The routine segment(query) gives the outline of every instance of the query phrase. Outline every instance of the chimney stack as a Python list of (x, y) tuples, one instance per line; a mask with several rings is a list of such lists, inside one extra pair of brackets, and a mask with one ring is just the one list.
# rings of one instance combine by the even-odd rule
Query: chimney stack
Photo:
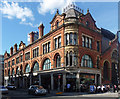
[(38, 26), (39, 32), (39, 40), (43, 35), (44, 29), (44, 25), (42, 24), (40, 24), (39, 28)]
[(13, 53), (13, 47), (11, 47), (10, 50), (10, 57)]
[(17, 51), (17, 44), (15, 44), (14, 47), (14, 53), (18, 52)]
[(34, 32), (33, 31), (29, 34), (30, 36), (30, 43), (31, 45), (33, 41), (34, 43)]

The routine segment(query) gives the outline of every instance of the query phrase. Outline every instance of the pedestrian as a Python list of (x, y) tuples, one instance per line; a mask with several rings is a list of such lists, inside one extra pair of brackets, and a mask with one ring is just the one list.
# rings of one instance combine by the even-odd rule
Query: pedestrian
[(47, 86), (48, 92), (49, 94), (50, 92), (50, 85)]
[(70, 92), (71, 85), (68, 83), (67, 86), (67, 91)]
[(115, 94), (116, 89), (116, 85), (113, 85), (113, 91)]

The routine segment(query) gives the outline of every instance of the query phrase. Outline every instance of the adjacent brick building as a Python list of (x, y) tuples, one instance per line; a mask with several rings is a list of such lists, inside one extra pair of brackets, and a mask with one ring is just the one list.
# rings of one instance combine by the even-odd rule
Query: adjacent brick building
[(116, 36), (112, 33), (102, 28), (100, 30), (96, 25), (95, 21), (96, 22), (93, 18), (88, 9), (86, 14), (83, 14), (83, 11), (78, 7), (77, 8), (74, 4), (68, 5), (67, 9), (64, 9), (64, 13), (60, 14), (58, 10), (50, 23), (51, 24), (51, 28), (50, 32), (43, 36), (44, 32), (44, 25), (42, 24), (38, 27), (39, 31), (39, 38), (36, 40), (34, 40), (34, 32), (30, 32), (30, 44), (26, 46), (22, 41), (19, 45), (19, 49), (17, 48), (17, 44), (14, 45), (14, 50), (12, 46), (10, 49), (10, 54), (6, 52), (5, 51), (4, 58), (5, 58), (4, 62), (4, 66), (5, 86), (9, 83), (13, 83), (18, 87), (22, 87), (26, 88), (30, 85), (33, 84), (37, 84), (42, 85), (45, 87), (49, 85), (50, 85), (51, 90), (62, 90), (64, 91), (66, 84), (69, 83), (73, 86), (74, 86), (76, 90), (79, 89), (79, 84), (83, 83), (88, 84), (94, 83), (98, 85), (101, 84), (117, 83), (116, 77), (117, 79), (116, 74), (118, 74), (118, 71), (114, 67), (118, 68), (117, 64), (118, 64), (117, 56), (118, 58), (117, 51), (118, 53), (117, 44), (117, 36)]

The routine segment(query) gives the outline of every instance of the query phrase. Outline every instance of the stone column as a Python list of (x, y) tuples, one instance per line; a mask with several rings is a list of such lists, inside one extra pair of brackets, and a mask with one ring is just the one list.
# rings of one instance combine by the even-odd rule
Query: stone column
[(97, 74), (95, 74), (95, 82), (93, 83), (97, 84)]
[(38, 74), (39, 78), (39, 86), (41, 86), (41, 76), (42, 75)]
[(101, 78), (102, 80), (101, 73), (99, 79), (101, 85)]
[(79, 89), (80, 79), (80, 73), (77, 73), (76, 76), (76, 90), (81, 90)]
[(66, 84), (66, 73), (63, 73), (63, 93), (65, 90), (64, 91)]
[(54, 88), (54, 84), (53, 77), (53, 72), (51, 75), (51, 90), (55, 89)]

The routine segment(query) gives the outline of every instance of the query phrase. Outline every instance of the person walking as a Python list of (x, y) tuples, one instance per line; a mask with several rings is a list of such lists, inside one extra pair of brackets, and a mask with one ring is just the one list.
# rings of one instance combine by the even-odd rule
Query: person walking
[(70, 92), (70, 88), (71, 86), (68, 82), (67, 87), (67, 91)]

